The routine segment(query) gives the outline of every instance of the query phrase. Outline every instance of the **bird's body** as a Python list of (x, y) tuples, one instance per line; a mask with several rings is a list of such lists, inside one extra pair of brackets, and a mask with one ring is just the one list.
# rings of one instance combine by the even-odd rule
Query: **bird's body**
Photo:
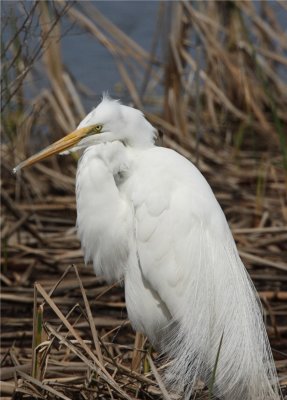
[[(79, 142), (73, 142), (73, 149), (81, 147), (86, 148), (79, 162), (76, 181), (77, 207), (77, 226), (86, 261), (92, 261), (97, 274), (102, 275), (109, 281), (124, 281), (128, 314), (134, 328), (146, 334), (154, 345), (173, 359), (165, 378), (173, 388), (189, 396), (199, 378), (209, 384), (219, 355), (215, 373), (214, 394), (225, 400), (276, 400), (280, 398), (275, 368), (255, 291), (240, 258), (224, 215), (208, 183), (195, 166), (175, 151), (154, 146), (155, 130), (144, 118), (140, 112), (104, 97), (104, 101), (83, 120), (79, 127)], [(94, 128), (88, 132), (98, 134), (83, 137), (84, 129), (90, 126)], [(63, 149), (63, 139), (57, 145), (57, 149)], [(75, 137), (73, 132), (66, 140), (70, 142)], [(53, 148), (48, 148), (47, 153), (55, 152)], [(94, 132), (95, 127), (101, 132)]]
[[(217, 371), (217, 383), (220, 379), (223, 383), (219, 393), (224, 392), (233, 399), (263, 399), (268, 377), (263, 365), (262, 352), (267, 338), (254, 292), (239, 257), (224, 215), (207, 182), (198, 170), (189, 162), (174, 151), (152, 145), (134, 150), (125, 146), (119, 141), (88, 147), (79, 163), (77, 177), (77, 219), (78, 231), (87, 261), (92, 261), (97, 274), (102, 275), (109, 281), (124, 280), (128, 314), (134, 328), (146, 334), (155, 346), (173, 355), (174, 363), (168, 377), (176, 386), (189, 391), (198, 378), (204, 378), (208, 383), (215, 365), (217, 352), (223, 335), (221, 350)], [(262, 370), (257, 379), (262, 384), (262, 392), (253, 386), (254, 375), (261, 364)]]
[[(190, 250), (195, 251), (192, 245), (194, 239), (200, 232), (200, 225), (204, 223), (205, 231), (210, 233), (219, 243), (223, 243), (226, 224), (224, 216), (207, 182), (196, 168), (184, 158), (171, 150), (153, 146), (135, 151), (117, 141), (116, 142), (91, 146), (86, 150), (79, 163), (76, 182), (77, 204), (77, 221), (78, 231), (87, 261), (92, 261), (97, 274), (103, 275), (108, 281), (125, 280), (127, 303), (130, 318), (137, 329), (147, 334), (155, 344), (162, 330), (168, 325), (172, 315), (178, 315), (182, 307), (177, 310), (178, 305), (173, 299), (182, 295), (192, 266), (185, 269), (185, 263), (190, 260), (182, 260)], [(164, 304), (169, 302), (164, 293), (169, 293), (171, 300), (168, 309)], [(117, 154), (116, 161), (113, 153)]]

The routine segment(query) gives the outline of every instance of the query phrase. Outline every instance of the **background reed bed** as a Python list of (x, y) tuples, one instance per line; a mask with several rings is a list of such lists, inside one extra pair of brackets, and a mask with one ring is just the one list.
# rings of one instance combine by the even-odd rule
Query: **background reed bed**
[[(142, 110), (159, 131), (159, 144), (173, 148), (197, 164), (210, 183), (228, 219), (242, 258), (258, 290), (283, 392), (287, 384), (287, 153), (286, 26), (281, 24), (278, 15), (287, 14), (286, 2), (223, 1), (219, 2), (159, 2), (152, 47), (148, 52), (99, 12), (96, 2), (55, 2), (17, 2), (13, 14), (2, 13), (2, 50), (1, 111), (2, 158), (1, 192), (1, 394), (3, 398), (88, 399), (96, 398), (131, 399), (177, 399), (164, 385), (160, 374), (169, 360), (160, 359), (142, 336), (134, 333), (127, 319), (122, 286), (108, 284), (93, 274), (91, 266), (85, 266), (75, 228), (74, 179), (77, 157), (58, 157), (43, 162), (13, 178), (10, 171), (19, 161), (75, 128), (86, 113), (87, 98), (99, 95), (96, 88), (87, 88), (73, 76), (64, 62), (61, 45), (66, 20), (91, 36), (111, 53), (122, 80), (115, 89), (120, 97)], [(210, 399), (210, 393), (199, 384), (195, 398)]]

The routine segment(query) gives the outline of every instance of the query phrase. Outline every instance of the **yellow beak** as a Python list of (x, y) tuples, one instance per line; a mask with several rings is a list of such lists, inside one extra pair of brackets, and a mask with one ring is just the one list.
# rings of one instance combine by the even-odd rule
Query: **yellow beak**
[(13, 170), (14, 173), (18, 172), (21, 169), (32, 165), (39, 161), (44, 159), (54, 154), (57, 154), (75, 146), (78, 142), (90, 132), (91, 127), (85, 127), (76, 130), (59, 140), (32, 156), (22, 162), (16, 166)]

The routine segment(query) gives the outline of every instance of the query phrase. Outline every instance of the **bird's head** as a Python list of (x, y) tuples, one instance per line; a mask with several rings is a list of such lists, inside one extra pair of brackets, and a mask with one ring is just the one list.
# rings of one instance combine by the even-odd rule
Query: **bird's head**
[(94, 109), (82, 120), (77, 129), (19, 164), (13, 171), (16, 172), (23, 168), (31, 165), (54, 154), (67, 153), (92, 146), (97, 144), (116, 141), (120, 141), (128, 146), (135, 147), (146, 147), (152, 145), (156, 136), (156, 129), (147, 121), (139, 110), (123, 105), (118, 101), (110, 99), (106, 94), (99, 105)]

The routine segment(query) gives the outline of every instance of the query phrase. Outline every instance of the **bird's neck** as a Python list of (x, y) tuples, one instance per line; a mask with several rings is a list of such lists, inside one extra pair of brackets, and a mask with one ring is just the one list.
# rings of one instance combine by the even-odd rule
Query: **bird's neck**
[(132, 149), (138, 150), (147, 149), (153, 147), (154, 145), (155, 140), (156, 136), (156, 131), (153, 129), (140, 129), (137, 131), (131, 131), (131, 134), (127, 133), (127, 134), (123, 142), (125, 146), (129, 147)]

